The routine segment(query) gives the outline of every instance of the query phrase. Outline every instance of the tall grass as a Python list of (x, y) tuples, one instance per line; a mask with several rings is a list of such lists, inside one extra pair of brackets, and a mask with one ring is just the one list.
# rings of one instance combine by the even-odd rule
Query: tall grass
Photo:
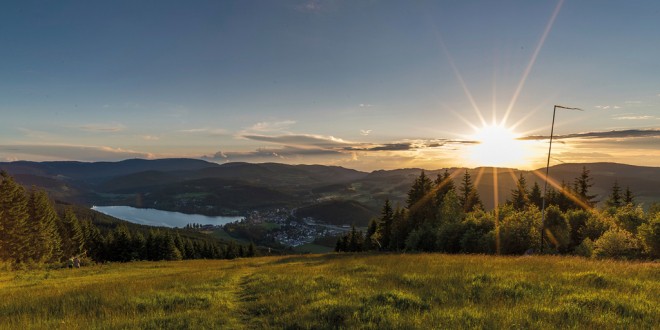
[(46, 271), (16, 272), (0, 271), (0, 326), (13, 329), (22, 328), (148, 328), (156, 329), (249, 328), (398, 328), (621, 328), (657, 328), (660, 323), (660, 266), (653, 263), (590, 260), (566, 257), (507, 257), (429, 254), (395, 255), (322, 255), (272, 257), (238, 260), (132, 263)]

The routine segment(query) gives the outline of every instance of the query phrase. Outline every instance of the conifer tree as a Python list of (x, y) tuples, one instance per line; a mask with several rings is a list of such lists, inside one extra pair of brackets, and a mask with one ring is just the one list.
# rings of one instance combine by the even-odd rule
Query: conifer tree
[(593, 207), (596, 203), (594, 199), (597, 195), (589, 195), (589, 188), (593, 187), (592, 179), (590, 175), (590, 170), (587, 169), (586, 166), (583, 166), (582, 172), (579, 177), (576, 178), (574, 184), (574, 191), (577, 195), (577, 197), (589, 207)]
[(632, 192), (629, 188), (630, 187), (626, 187), (626, 191), (625, 191), (623, 200), (624, 204), (635, 204), (634, 197), (633, 193)]
[(27, 207), (30, 221), (29, 230), (29, 240), (30, 250), (33, 252), (29, 258), (36, 262), (54, 262), (60, 260), (61, 256), (61, 238), (57, 229), (58, 216), (46, 192), (42, 190), (36, 190), (32, 189), (30, 193)]
[(446, 168), (443, 175), (438, 174), (435, 183), (436, 188), (435, 201), (436, 205), (436, 209), (440, 208), (445, 195), (450, 191), (455, 191), (455, 188), (453, 180), (450, 175)]
[(392, 231), (392, 226), (394, 219), (394, 213), (389, 199), (386, 199), (383, 208), (381, 212), (381, 216), (380, 220), (378, 224), (377, 233), (377, 237), (379, 241), (377, 244), (379, 248), (384, 249), (388, 249)]
[(393, 215), (393, 220), (392, 229), (390, 234), (389, 249), (391, 250), (398, 251), (404, 249), (407, 236), (409, 232), (408, 217), (404, 208), (397, 207)]
[(539, 186), (537, 182), (534, 182), (534, 184), (531, 191), (529, 195), (529, 200), (531, 204), (536, 205), (540, 210), (542, 207), (543, 199), (541, 191)]
[(465, 172), (460, 190), (459, 200), (465, 212), (469, 212), (473, 211), (478, 208), (483, 208), (483, 205), (480, 199), (478, 192), (472, 183), (470, 175), (466, 168)]
[(5, 171), (0, 173), (0, 260), (6, 260), (14, 262), (23, 262), (28, 261), (30, 255), (35, 254), (28, 239), (28, 222), (29, 216), (27, 208), (27, 201), (23, 187), (16, 183)]
[(410, 226), (409, 231), (419, 227), (422, 223), (432, 220), (434, 216), (433, 205), (433, 194), (432, 196), (433, 183), (423, 170), (417, 179), (416, 179), (408, 193), (407, 204), (409, 212), (409, 222)]
[(617, 180), (616, 179), (612, 187), (612, 191), (608, 199), (605, 203), (606, 203), (606, 206), (611, 207), (617, 208), (623, 205), (623, 196), (621, 196), (621, 190)]
[(84, 250), (84, 234), (79, 221), (72, 209), (67, 208), (60, 222), (58, 228), (61, 238), (62, 251), (65, 258), (81, 254)]
[(526, 181), (522, 173), (521, 173), (516, 185), (516, 189), (511, 190), (511, 200), (508, 202), (517, 210), (521, 210), (525, 208), (530, 202), (529, 197), (529, 193), (526, 186)]
[(249, 245), (248, 244), (247, 252), (246, 256), (249, 257), (255, 257), (257, 252), (256, 252), (257, 250), (255, 245), (254, 242), (251, 241)]
[(379, 221), (375, 218), (372, 218), (369, 223), (366, 234), (364, 240), (364, 245), (363, 247), (365, 251), (376, 249), (380, 246), (380, 238), (378, 232), (378, 225)]

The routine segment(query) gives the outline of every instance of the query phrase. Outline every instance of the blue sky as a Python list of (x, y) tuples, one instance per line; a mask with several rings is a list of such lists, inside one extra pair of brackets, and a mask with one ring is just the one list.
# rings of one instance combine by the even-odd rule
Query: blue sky
[(404, 167), (491, 166), (482, 149), (474, 149), (480, 127), (495, 122), (523, 137), (538, 136), (522, 145), (502, 145), (502, 153), (520, 147), (525, 155), (493, 165), (526, 168), (543, 167), (554, 103), (583, 108), (584, 112), (558, 111), (555, 133), (561, 137), (553, 151), (553, 163), (604, 161), (660, 166), (660, 1), (314, 1), (284, 1), (21, 1), (3, 5), (0, 14), (0, 160), (118, 160), (128, 158), (192, 157), (221, 162), (238, 161), (330, 164), (367, 170)]

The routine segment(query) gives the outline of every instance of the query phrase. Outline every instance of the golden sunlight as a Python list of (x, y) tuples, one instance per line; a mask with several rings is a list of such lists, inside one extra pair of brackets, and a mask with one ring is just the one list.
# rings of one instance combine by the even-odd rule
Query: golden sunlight
[(528, 157), (529, 149), (524, 141), (518, 140), (519, 136), (510, 129), (500, 125), (486, 125), (476, 130), (478, 131), (470, 137), (479, 143), (468, 148), (467, 158), (471, 165), (476, 166), (511, 167), (526, 167), (526, 160)]

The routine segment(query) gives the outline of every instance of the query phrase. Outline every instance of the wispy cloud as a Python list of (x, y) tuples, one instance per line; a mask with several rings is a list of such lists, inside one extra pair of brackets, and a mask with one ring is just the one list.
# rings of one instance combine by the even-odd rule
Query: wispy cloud
[(220, 128), (212, 128), (205, 127), (201, 128), (195, 128), (179, 130), (178, 132), (186, 134), (197, 134), (213, 136), (225, 136), (229, 134), (227, 130)]
[(370, 130), (360, 130), (360, 134), (363, 136), (367, 136), (373, 131), (369, 129)]
[(596, 105), (595, 108), (604, 110), (611, 109), (620, 109), (621, 107), (617, 105)]
[(321, 1), (313, 0), (308, 0), (296, 6), (297, 11), (306, 12), (317, 13), (321, 11), (323, 8), (320, 2)]
[(648, 120), (657, 119), (657, 117), (648, 115), (623, 115), (621, 116), (613, 117), (613, 119), (618, 120)]
[(240, 137), (251, 140), (274, 143), (278, 144), (303, 147), (307, 147), (311, 146), (329, 148), (350, 144), (351, 142), (331, 136), (327, 136), (308, 134), (295, 134), (277, 135), (273, 136), (267, 135), (247, 134)]
[[(603, 131), (593, 132), (577, 133), (562, 135), (554, 135), (552, 139), (562, 139), (579, 138), (596, 139), (625, 138), (657, 137), (660, 137), (660, 129), (650, 129), (646, 130), (634, 129), (624, 130)], [(549, 139), (549, 136), (533, 135), (535, 136), (530, 136), (519, 138), (521, 140), (540, 140)]]
[(160, 140), (160, 137), (156, 136), (148, 135), (144, 135), (140, 137), (143, 138), (141, 139), (148, 141), (155, 141)]
[(117, 123), (112, 123), (108, 124), (89, 124), (77, 127), (83, 131), (92, 132), (111, 133), (115, 132), (119, 132), (125, 130), (126, 128), (123, 124)]
[(279, 148), (259, 148), (253, 151), (241, 152), (228, 152), (218, 151), (212, 156), (202, 156), (201, 158), (206, 160), (227, 162), (234, 161), (270, 161), (286, 159), (300, 159), (305, 157), (332, 156), (343, 155), (339, 151), (320, 148), (299, 148), (286, 146)]
[(290, 120), (285, 120), (281, 121), (269, 121), (259, 122), (255, 124), (248, 129), (249, 131), (258, 132), (280, 132), (288, 129), (297, 122), (296, 121)]
[(49, 145), (51, 144), (17, 144), (13, 145), (0, 145), (0, 154), (5, 155), (5, 158), (12, 158), (23, 159), (27, 156), (45, 159), (91, 161), (113, 161), (131, 158), (154, 158), (153, 154), (126, 149), (101, 146), (67, 145), (61, 144)]
[(360, 106), (358, 107), (363, 108), (370, 108), (375, 106), (372, 104), (366, 103), (362, 103), (358, 105)]

